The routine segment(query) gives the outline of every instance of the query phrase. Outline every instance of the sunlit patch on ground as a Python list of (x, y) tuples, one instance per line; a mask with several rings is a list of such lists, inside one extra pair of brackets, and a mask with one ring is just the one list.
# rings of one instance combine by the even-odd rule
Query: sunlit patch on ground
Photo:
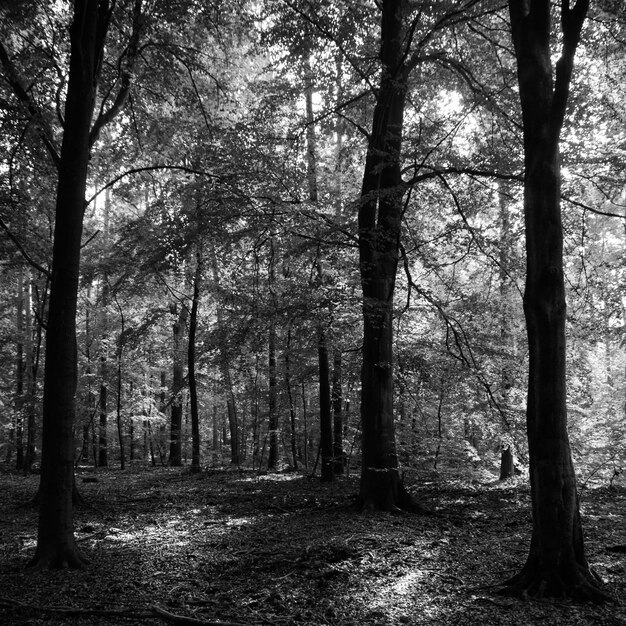
[[(9, 604), (2, 605), (2, 595), (38, 607), (80, 607), (96, 611), (88, 616), (64, 616), (12, 607), (10, 626), (64, 626), (157, 625), (160, 621), (142, 619), (117, 621), (96, 614), (99, 609), (144, 610), (154, 604), (174, 614), (208, 622), (219, 620), (249, 625), (272, 624), (283, 626), (409, 626), (547, 623), (568, 626), (595, 623), (611, 626), (626, 624), (625, 607), (593, 607), (546, 603), (526, 603), (495, 597), (489, 585), (517, 572), (527, 555), (530, 526), (529, 497), (527, 488), (438, 483), (413, 484), (417, 496), (440, 512), (437, 516), (358, 514), (349, 507), (359, 481), (342, 479), (330, 486), (293, 474), (260, 476), (236, 471), (223, 471), (193, 476), (167, 468), (140, 472), (98, 471), (98, 483), (80, 484), (82, 494), (95, 508), (76, 510), (76, 540), (92, 564), (85, 572), (35, 573), (24, 568), (35, 549), (37, 510), (18, 506), (35, 492), (37, 479), (0, 473), (0, 614)], [(607, 551), (606, 546), (626, 543), (626, 490), (585, 492), (585, 529), (590, 559), (615, 595), (626, 600), (624, 554)]]

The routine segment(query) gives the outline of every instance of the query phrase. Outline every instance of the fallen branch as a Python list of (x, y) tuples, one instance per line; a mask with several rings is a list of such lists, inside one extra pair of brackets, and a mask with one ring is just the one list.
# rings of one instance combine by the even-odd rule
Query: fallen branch
[(155, 605), (155, 606), (150, 607), (154, 614), (171, 623), (177, 624), (197, 626), (244, 626), (244, 624), (235, 622), (215, 621), (206, 621), (184, 616), (177, 615), (169, 612)]

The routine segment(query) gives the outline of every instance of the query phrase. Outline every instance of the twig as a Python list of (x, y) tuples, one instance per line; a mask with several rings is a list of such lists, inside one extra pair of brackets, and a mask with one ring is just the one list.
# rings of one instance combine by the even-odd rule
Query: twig
[(114, 617), (124, 619), (149, 619), (156, 616), (170, 623), (197, 626), (246, 626), (242, 623), (226, 621), (207, 621), (185, 616), (174, 614), (156, 605), (151, 606), (146, 609), (135, 609), (131, 608), (117, 609), (98, 609), (74, 607), (53, 606), (49, 607), (26, 604), (11, 598), (0, 597), (0, 607), (28, 610), (43, 613), (50, 613), (58, 615), (79, 616), (99, 616)]
[(244, 624), (236, 622), (214, 621), (206, 621), (184, 616), (177, 615), (169, 612), (155, 605), (150, 607), (152, 612), (170, 623), (197, 626), (244, 626)]

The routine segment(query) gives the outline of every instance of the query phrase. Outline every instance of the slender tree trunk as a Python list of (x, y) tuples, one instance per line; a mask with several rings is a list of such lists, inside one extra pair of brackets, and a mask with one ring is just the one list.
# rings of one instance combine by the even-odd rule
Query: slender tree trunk
[(268, 347), (269, 389), (268, 407), (269, 411), (268, 429), (269, 440), (268, 469), (271, 470), (277, 469), (278, 461), (278, 424), (277, 401), (277, 384), (276, 361), (276, 331), (273, 319), (270, 323)]
[(287, 340), (284, 360), (285, 362), (285, 385), (288, 397), (290, 416), (290, 440), (293, 465), (294, 470), (298, 471), (297, 450), (296, 415), (291, 382), (290, 359), (290, 350), (292, 331), (290, 324), (287, 331)]
[(117, 367), (117, 382), (116, 405), (116, 420), (120, 453), (120, 466), (121, 470), (125, 470), (125, 453), (124, 438), (122, 418), (122, 393), (123, 371), (122, 367), (123, 363), (124, 344), (125, 334), (125, 317), (121, 306), (117, 298), (114, 299), (120, 316), (120, 332), (117, 343), (116, 357)]
[(342, 356), (340, 350), (335, 349), (333, 355), (332, 395), (333, 423), (333, 452), (334, 462), (333, 466), (335, 474), (339, 475), (343, 474), (345, 461), (345, 456), (343, 448), (343, 413), (342, 409), (343, 405), (342, 380)]
[(277, 333), (276, 329), (275, 312), (277, 308), (275, 290), (276, 278), (275, 274), (276, 258), (276, 244), (272, 236), (269, 243), (268, 278), (268, 288), (273, 308), (269, 319), (268, 340), (268, 433), (269, 442), (268, 463), (268, 470), (274, 470), (278, 468), (279, 454), (279, 427), (277, 407), (277, 378), (276, 347)]
[(98, 466), (103, 467), (108, 467), (108, 435), (107, 431), (108, 397), (108, 384), (106, 381), (107, 370), (105, 357), (101, 357), (100, 375), (101, 379), (99, 398), (99, 426), (98, 449)]
[(215, 404), (213, 408), (213, 416), (212, 420), (213, 432), (213, 439), (212, 444), (213, 450), (216, 454), (219, 450), (219, 434), (218, 413), (217, 404)]
[(190, 406), (192, 437), (192, 455), (191, 472), (198, 472), (201, 470), (200, 447), (200, 431), (196, 376), (195, 369), (195, 348), (198, 312), (200, 293), (200, 285), (202, 268), (201, 257), (201, 252), (197, 251), (197, 257), (192, 300), (192, 304), (189, 321), (188, 352), (188, 370), (190, 401)]
[(16, 330), (17, 334), (16, 357), (16, 390), (14, 406), (15, 412), (15, 434), (16, 456), (16, 470), (22, 470), (24, 465), (24, 373), (25, 366), (24, 360), (24, 269), (20, 268), (18, 279), (18, 292), (16, 302)]
[[(235, 392), (227, 352), (223, 351), (220, 362), (226, 393), (227, 411), (229, 428), (231, 439), (231, 464), (237, 466), (240, 464), (239, 451), (238, 423), (237, 416)], [(219, 268), (215, 248), (212, 246), (210, 252), (213, 278), (215, 289), (219, 291), (220, 283), (220, 279)], [(225, 335), (225, 322), (223, 316), (222, 308), (218, 305), (217, 310), (217, 320), (220, 331)]]
[(47, 333), (44, 384), (40, 505), (37, 546), (32, 563), (37, 568), (60, 567), (81, 567), (85, 563), (74, 542), (72, 499), (74, 481), (74, 451), (73, 430), (77, 376), (76, 317), (81, 239), (90, 144), (90, 125), (94, 108), (97, 80), (107, 23), (106, 15), (97, 0), (76, 0), (70, 34), (71, 44), (69, 77), (65, 108), (65, 121), (59, 167), (53, 249), (51, 289)]
[(186, 323), (188, 315), (188, 308), (183, 304), (181, 304), (177, 321), (173, 324), (173, 376), (172, 389), (173, 399), (171, 405), (170, 434), (170, 442), (169, 465), (174, 466), (182, 466), (182, 428), (183, 406), (182, 394), (184, 377), (183, 374), (183, 355), (184, 333)]
[(305, 385), (303, 380), (302, 385), (302, 408), (303, 430), (304, 442), (303, 455), (305, 468), (308, 469), (309, 463), (308, 449), (309, 443), (309, 437), (307, 419), (307, 400), (305, 390)]
[[(511, 227), (505, 193), (501, 192), (499, 196), (500, 228), (499, 256), (500, 308), (500, 330), (501, 348), (504, 353), (503, 357), (504, 361), (501, 370), (501, 382), (500, 405), (505, 415), (509, 412), (509, 397), (512, 384), (512, 376), (509, 363), (511, 356), (508, 351), (512, 349), (511, 314), (511, 303), (509, 279), (506, 269), (509, 264), (510, 255), (514, 254)], [(508, 432), (502, 444), (500, 471), (500, 480), (506, 480), (514, 475), (514, 462), (512, 433), (510, 433), (511, 424), (507, 421), (505, 427)]]
[(533, 529), (528, 558), (520, 573), (507, 583), (507, 592), (522, 596), (562, 596), (600, 601), (607, 598), (589, 567), (585, 555), (575, 476), (567, 430), (565, 325), (566, 313), (563, 268), (563, 233), (560, 209), (560, 166), (559, 141), (566, 108), (575, 52), (588, 6), (587, 0), (579, 0), (572, 9), (567, 2), (561, 5), (562, 53), (553, 78), (551, 54), (551, 4), (549, 0), (532, 0), (528, 3), (509, 0), (513, 40), (517, 59), (519, 89), (522, 109), (525, 163), (524, 202), (527, 272), (524, 306), (529, 346), (529, 379), (527, 413)]
[(108, 405), (108, 366), (107, 362), (108, 356), (108, 339), (107, 335), (108, 327), (108, 317), (106, 307), (108, 306), (109, 292), (108, 278), (105, 272), (103, 276), (103, 281), (101, 301), (101, 329), (102, 337), (100, 351), (100, 370), (99, 374), (100, 378), (99, 405), (99, 442), (98, 465), (101, 467), (108, 467)]
[(25, 406), (27, 430), (24, 464), (23, 469), (25, 474), (30, 472), (35, 456), (36, 420), (35, 396), (36, 390), (36, 372), (34, 360), (34, 351), (33, 340), (31, 286), (30, 274), (28, 271), (25, 289), (24, 316), (25, 340)]
[(329, 378), (329, 364), (328, 353), (325, 334), (320, 325), (318, 340), (319, 386), (320, 416), (320, 438), (321, 460), (321, 480), (328, 483), (334, 479), (333, 456), (333, 429), (331, 410), (331, 398)]

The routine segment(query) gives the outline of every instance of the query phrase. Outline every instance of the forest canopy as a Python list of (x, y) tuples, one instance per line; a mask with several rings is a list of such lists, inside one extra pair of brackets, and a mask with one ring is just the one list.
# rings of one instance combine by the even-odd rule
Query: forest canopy
[[(626, 242), (624, 2), (475, 1), (451, 2), (269, 0), (201, 3), (190, 0), (76, 0), (3, 3), (0, 12), (0, 351), (6, 365), (0, 373), (0, 448), (5, 464), (41, 473), (39, 537), (35, 565), (83, 565), (72, 539), (59, 554), (57, 538), (71, 515), (75, 467), (188, 466), (194, 473), (223, 466), (319, 474), (327, 482), (360, 473), (359, 508), (427, 512), (428, 503), (416, 502), (402, 478), (471, 476), (481, 481), (530, 476), (535, 534), (541, 532), (537, 514), (550, 488), (538, 468), (545, 460), (565, 465), (574, 527), (578, 522), (577, 484), (619, 484), (626, 464), (625, 247)], [(528, 574), (511, 591), (603, 599), (590, 574), (573, 586), (552, 573)], [(584, 555), (575, 547), (576, 561), (585, 570)], [(540, 441), (562, 441), (548, 450)]]

